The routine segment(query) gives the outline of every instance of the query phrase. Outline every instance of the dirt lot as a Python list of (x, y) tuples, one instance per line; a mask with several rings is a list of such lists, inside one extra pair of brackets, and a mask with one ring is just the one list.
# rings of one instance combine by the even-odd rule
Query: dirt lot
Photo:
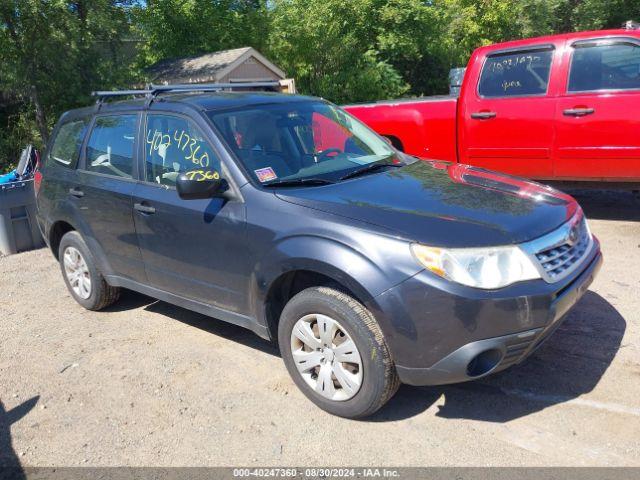
[(385, 408), (368, 421), (349, 421), (328, 415), (311, 405), (293, 385), (275, 349), (248, 331), (130, 292), (114, 307), (99, 313), (85, 312), (67, 293), (55, 261), (47, 249), (0, 258), (0, 462), (36, 466), (95, 465), (181, 465), (419, 466), (434, 465), (631, 465), (640, 466), (640, 202), (625, 193), (587, 192), (576, 194), (590, 216), (592, 229), (602, 242), (606, 262), (598, 279), (556, 334), (528, 362), (482, 381), (454, 386), (430, 388), (403, 387)]

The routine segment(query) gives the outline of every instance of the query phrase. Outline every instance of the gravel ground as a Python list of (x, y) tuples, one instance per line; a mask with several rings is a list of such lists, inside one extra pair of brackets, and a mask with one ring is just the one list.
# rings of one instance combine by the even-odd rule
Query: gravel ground
[(436, 465), (479, 466), (640, 465), (640, 203), (627, 193), (574, 192), (591, 218), (592, 231), (601, 239), (606, 261), (600, 275), (560, 329), (537, 353), (521, 365), (481, 381), (446, 387), (402, 387), (393, 400), (374, 417), (365, 421), (348, 421), (319, 411), (295, 388), (274, 348), (248, 331), (130, 292), (114, 307), (99, 313), (84, 311), (67, 293), (52, 254), (42, 250), (0, 258), (0, 462), (30, 466), (115, 465), (144, 466), (219, 466), (260, 465), (335, 466), (356, 465), (423, 466)]

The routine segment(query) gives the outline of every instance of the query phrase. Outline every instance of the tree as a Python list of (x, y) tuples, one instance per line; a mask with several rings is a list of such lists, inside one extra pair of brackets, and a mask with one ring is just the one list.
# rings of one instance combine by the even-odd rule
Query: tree
[(294, 76), (301, 91), (325, 97), (337, 103), (369, 100), (398, 96), (407, 91), (407, 86), (396, 69), (381, 57), (376, 47), (376, 18), (378, 13), (377, 2), (373, 0), (282, 0), (274, 2), (268, 52), (290, 75)]
[[(22, 146), (15, 141), (15, 134), (26, 129), (24, 123), (33, 122), (37, 136), (31, 141), (38, 144), (46, 143), (51, 125), (63, 110), (88, 103), (91, 90), (108, 87), (116, 83), (127, 84), (129, 79), (127, 56), (124, 45), (129, 29), (128, 2), (107, 0), (3, 0), (0, 4), (0, 61), (3, 67), (0, 79), (0, 90), (12, 105), (23, 105), (17, 115), (13, 114), (11, 124), (0, 141), (8, 149), (3, 152), (6, 156), (15, 156)], [(0, 115), (6, 118), (11, 112), (6, 109)]]
[(145, 5), (134, 9), (134, 16), (137, 34), (145, 40), (140, 60), (143, 66), (147, 66), (161, 59), (190, 56), (220, 50), (248, 46), (261, 50), (265, 45), (268, 32), (267, 9), (267, 0), (148, 0)]

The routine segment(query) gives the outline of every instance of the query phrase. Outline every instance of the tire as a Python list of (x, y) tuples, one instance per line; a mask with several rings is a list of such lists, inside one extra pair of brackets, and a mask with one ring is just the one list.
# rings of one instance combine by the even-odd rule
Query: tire
[[(346, 293), (327, 287), (315, 287), (304, 290), (293, 297), (286, 305), (281, 315), (278, 330), (278, 339), (281, 352), (286, 368), (296, 384), (309, 399), (322, 409), (332, 414), (347, 418), (360, 418), (370, 416), (384, 405), (396, 392), (400, 383), (384, 337), (373, 315), (361, 304)], [(336, 327), (323, 338), (319, 331), (321, 327)], [(330, 347), (326, 347), (328, 338), (332, 343)], [(309, 338), (309, 328), (315, 338)], [(341, 362), (345, 359), (355, 362)]]
[[(105, 308), (117, 301), (120, 295), (120, 288), (110, 286), (98, 270), (93, 256), (79, 233), (75, 231), (70, 231), (63, 236), (60, 242), (58, 256), (63, 279), (72, 297), (81, 305), (88, 310), (97, 311)], [(73, 286), (69, 274), (74, 268), (77, 276), (81, 278), (79, 283), (75, 282)], [(89, 279), (88, 288), (84, 288), (80, 285), (88, 285), (84, 279)], [(65, 258), (66, 253), (70, 256)], [(79, 255), (79, 263), (77, 255)]]

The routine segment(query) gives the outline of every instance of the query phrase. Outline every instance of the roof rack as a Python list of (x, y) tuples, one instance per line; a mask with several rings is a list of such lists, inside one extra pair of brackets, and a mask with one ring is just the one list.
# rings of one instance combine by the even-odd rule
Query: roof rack
[(98, 108), (107, 98), (123, 96), (145, 96), (147, 99), (147, 105), (151, 103), (157, 96), (163, 93), (178, 92), (213, 92), (243, 88), (279, 88), (280, 84), (277, 80), (270, 82), (247, 82), (196, 84), (155, 85), (151, 84), (145, 89), (132, 90), (105, 91), (96, 91), (92, 92), (92, 96), (97, 97), (97, 102)]

